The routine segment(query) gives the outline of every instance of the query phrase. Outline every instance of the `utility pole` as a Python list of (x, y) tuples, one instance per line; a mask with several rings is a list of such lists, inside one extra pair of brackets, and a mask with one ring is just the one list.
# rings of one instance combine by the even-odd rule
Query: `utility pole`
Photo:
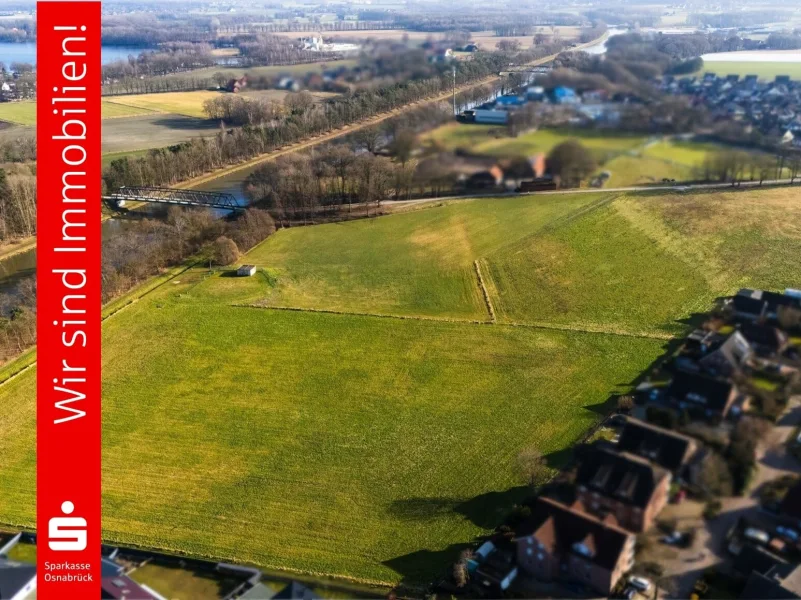
[(456, 99), (455, 95), (456, 91), (456, 68), (453, 64), (452, 71), (452, 95), (453, 113), (455, 117), (457, 113), (456, 106)]

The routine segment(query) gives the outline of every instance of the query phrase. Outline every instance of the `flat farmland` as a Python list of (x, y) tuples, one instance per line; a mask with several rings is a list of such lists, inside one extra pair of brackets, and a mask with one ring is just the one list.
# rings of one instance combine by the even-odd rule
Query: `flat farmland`
[[(104, 538), (111, 543), (131, 544), (317, 575), (337, 576), (368, 583), (424, 585), (443, 572), (465, 546), (492, 529), (525, 493), (514, 459), (523, 448), (537, 448), (553, 469), (564, 463), (568, 449), (609, 407), (609, 402), (661, 355), (668, 339), (685, 330), (684, 320), (741, 286), (780, 288), (797, 285), (801, 277), (801, 204), (796, 189), (694, 194), (564, 194), (451, 201), (375, 219), (281, 230), (241, 259), (260, 266), (256, 277), (240, 278), (198, 267), (173, 278), (105, 321), (103, 328), (103, 416)], [(29, 369), (0, 387), (0, 524), (33, 526), (35, 485), (35, 369)], [(477, 260), (498, 319), (490, 323), (473, 262)]]
[(734, 74), (744, 76), (753, 74), (764, 80), (773, 80), (778, 75), (787, 75), (796, 80), (801, 79), (801, 61), (793, 62), (749, 61), (712, 61), (708, 60), (704, 62), (704, 68), (696, 74), (696, 77), (708, 72), (723, 76)]
[(103, 153), (110, 153), (129, 152), (139, 150), (162, 147), (183, 142), (194, 137), (215, 135), (219, 130), (219, 124), (213, 121), (173, 114), (161, 114), (157, 113), (137, 117), (113, 119), (106, 120), (103, 125), (102, 138)]
[[(25, 126), (33, 126), (36, 122), (36, 101), (21, 101), (19, 102), (12, 102), (0, 103), (0, 121), (4, 121)], [(101, 101), (101, 113), (103, 119), (133, 116), (149, 113), (151, 111), (140, 108), (119, 105), (106, 101)]]

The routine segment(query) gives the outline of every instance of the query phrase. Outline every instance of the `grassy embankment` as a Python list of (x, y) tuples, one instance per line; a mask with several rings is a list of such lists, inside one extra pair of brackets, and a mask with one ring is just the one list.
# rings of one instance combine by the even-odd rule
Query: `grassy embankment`
[[(236, 278), (198, 268), (181, 273), (116, 314), (103, 325), (104, 536), (107, 540), (302, 572), (384, 584), (421, 584), (440, 573), (466, 543), (495, 526), (509, 507), (525, 493), (514, 464), (518, 451), (533, 445), (557, 468), (570, 445), (605, 411), (610, 394), (622, 390), (662, 353), (665, 339), (684, 330), (683, 321), (741, 285), (777, 288), (798, 284), (801, 274), (795, 259), (801, 249), (801, 209), (794, 189), (689, 195), (566, 195), (461, 201), (373, 220), (282, 230), (243, 258), (261, 268), (255, 278)], [(0, 523), (31, 527), (34, 519), (34, 368), (0, 386)], [(492, 325), (475, 277), (474, 260), (479, 262), (499, 322)]]

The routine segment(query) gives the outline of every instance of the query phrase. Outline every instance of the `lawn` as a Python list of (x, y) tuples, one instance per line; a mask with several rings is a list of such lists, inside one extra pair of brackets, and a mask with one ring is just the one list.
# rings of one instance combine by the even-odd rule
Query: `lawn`
[(229, 594), (238, 584), (238, 580), (213, 577), (206, 573), (191, 571), (187, 569), (176, 568), (150, 563), (133, 570), (129, 575), (136, 582), (147, 586), (169, 600), (216, 600)]
[[(14, 102), (0, 103), (0, 121), (5, 121), (21, 125), (32, 126), (36, 124), (36, 101), (22, 101), (20, 102)], [(118, 104), (107, 101), (101, 101), (101, 114), (103, 119), (134, 116), (151, 113), (148, 109)]]
[(736, 74), (742, 76), (753, 74), (758, 75), (760, 79), (768, 80), (772, 80), (778, 75), (789, 75), (792, 79), (801, 80), (801, 62), (770, 62), (748, 61), (705, 61), (703, 69), (694, 75), (700, 76), (708, 72), (714, 73), (720, 76), (725, 76), (731, 74)]
[[(534, 446), (554, 469), (565, 462), (569, 448), (608, 408), (611, 395), (622, 392), (662, 353), (668, 337), (686, 331), (685, 320), (741, 286), (797, 287), (801, 278), (801, 208), (796, 189), (690, 194), (569, 194), (457, 201), (376, 219), (282, 230), (241, 259), (260, 266), (256, 277), (237, 278), (198, 267), (178, 275), (105, 321), (103, 328), (103, 535), (107, 541), (372, 583), (421, 585), (437, 577), (468, 543), (497, 525), (511, 506), (526, 493), (514, 461), (520, 450)], [(35, 368), (0, 386), (0, 523), (17, 527), (35, 524)], [(473, 263), (478, 262), (499, 321), (489, 324)], [(277, 309), (282, 307), (341, 311), (346, 314)]]

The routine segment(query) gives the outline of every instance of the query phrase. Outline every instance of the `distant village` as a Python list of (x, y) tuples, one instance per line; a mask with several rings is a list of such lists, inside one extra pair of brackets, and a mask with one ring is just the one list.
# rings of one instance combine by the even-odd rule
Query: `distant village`
[[(788, 75), (780, 75), (770, 82), (760, 81), (756, 75), (741, 77), (737, 75), (718, 76), (711, 72), (699, 77), (677, 77), (668, 75), (652, 82), (663, 94), (688, 96), (694, 106), (702, 106), (709, 110), (714, 120), (742, 122), (768, 136), (794, 147), (801, 147), (801, 82), (792, 80)], [(610, 94), (605, 90), (591, 90), (580, 92), (568, 86), (556, 86), (549, 89), (536, 85), (526, 87), (521, 93), (503, 95), (474, 109), (465, 111), (460, 116), (462, 121), (500, 125), (508, 124), (516, 111), (531, 103), (541, 103), (572, 108), (569, 124), (615, 127), (620, 126), (621, 110), (626, 105), (642, 103), (642, 99), (631, 93)]]
[[(576, 451), (574, 461), (551, 482), (538, 488), (533, 498), (516, 508), (507, 523), (473, 550), (465, 551), (449, 576), (439, 584), (439, 590), (471, 597), (548, 597), (571, 598), (602, 596), (631, 600), (664, 597), (766, 599), (801, 599), (801, 395), (801, 291), (774, 292), (744, 289), (699, 320), (697, 327), (648, 374), (632, 396), (619, 396), (617, 411)], [(719, 563), (713, 556), (720, 553), (729, 558)], [(753, 488), (759, 496), (747, 495)]]

